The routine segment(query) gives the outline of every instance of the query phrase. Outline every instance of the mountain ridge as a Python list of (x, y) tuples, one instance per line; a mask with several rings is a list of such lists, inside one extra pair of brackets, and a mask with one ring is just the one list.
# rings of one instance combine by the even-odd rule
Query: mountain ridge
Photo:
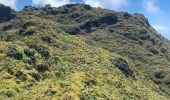
[[(170, 76), (169, 74), (170, 70), (170, 57), (169, 53), (170, 47), (169, 41), (160, 36), (150, 25), (147, 19), (142, 14), (129, 14), (125, 12), (114, 12), (109, 10), (98, 8), (93, 8), (88, 5), (80, 4), (70, 4), (57, 8), (47, 5), (41, 8), (37, 8), (29, 6), (18, 12), (13, 12), (13, 9), (7, 11), (8, 15), (13, 16), (7, 20), (2, 20), (5, 18), (0, 18), (2, 22), (0, 25), (1, 48), (0, 46), (1, 67), (1, 73), (5, 73), (0, 79), (4, 79), (7, 75), (12, 83), (9, 88), (13, 87), (12, 84), (15, 84), (19, 90), (9, 90), (4, 88), (0, 93), (2, 97), (15, 97), (14, 94), (19, 93), (18, 98), (24, 98), (18, 91), (22, 91), (27, 92), (28, 87), (33, 89), (32, 92), (36, 94), (36, 86), (42, 90), (38, 92), (43, 94), (37, 94), (41, 99), (45, 96), (53, 98), (53, 97), (60, 98), (67, 98), (87, 100), (91, 98), (95, 100), (100, 98), (103, 99), (115, 99), (121, 96), (119, 99), (151, 99), (149, 100), (156, 99), (154, 95), (159, 95), (159, 99), (163, 100), (169, 97), (170, 89), (169, 90)], [(11, 65), (6, 61), (13, 63), (12, 68), (8, 65)], [(109, 81), (107, 82), (103, 81), (105, 77)], [(85, 86), (82, 90), (80, 89), (81, 85)], [(43, 84), (44, 88), (40, 87), (40, 84)], [(117, 91), (109, 90), (108, 87), (115, 90)], [(35, 95), (28, 91), (29, 95)], [(102, 89), (106, 92), (101, 94)], [(63, 88), (66, 92), (59, 90)], [(105, 85), (100, 89), (101, 84)], [(57, 90), (60, 95), (56, 95)], [(111, 91), (111, 96), (107, 93)], [(2, 83), (10, 84), (5, 81)], [(22, 85), (26, 88), (21, 89)], [(22, 69), (23, 70), (18, 69), (17, 66)], [(137, 87), (130, 85), (131, 83)], [(32, 83), (32, 87), (28, 85)], [(49, 82), (45, 80), (51, 80)], [(45, 85), (51, 85), (48, 87)], [(144, 91), (148, 91), (145, 94)]]

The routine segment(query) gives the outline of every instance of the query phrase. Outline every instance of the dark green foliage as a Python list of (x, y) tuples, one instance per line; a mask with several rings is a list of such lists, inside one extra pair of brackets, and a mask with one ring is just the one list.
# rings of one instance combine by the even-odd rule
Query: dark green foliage
[(13, 28), (14, 26), (12, 24), (8, 24), (10, 25), (7, 25), (3, 27), (3, 31), (6, 31)]
[(43, 58), (48, 59), (50, 57), (50, 53), (47, 47), (40, 45), (38, 45), (34, 43), (28, 43), (28, 45), (30, 48), (34, 48), (38, 53), (40, 53)]
[(52, 41), (52, 37), (50, 36), (46, 36), (42, 37), (42, 40), (48, 43), (51, 43)]
[(18, 80), (24, 81), (27, 80), (27, 75), (25, 74), (21, 71), (17, 71), (15, 74), (15, 76), (16, 76)]
[(132, 76), (134, 74), (132, 69), (130, 67), (126, 60), (125, 60), (121, 58), (117, 58), (116, 60), (115, 58), (114, 64), (115, 62), (115, 66), (119, 68), (126, 76)]
[(67, 33), (72, 34), (70, 35), (75, 35), (79, 33), (80, 31), (80, 29), (76, 27), (72, 26), (63, 26), (62, 29)]
[(158, 50), (154, 48), (150, 48), (149, 51), (154, 54), (156, 55), (160, 53), (159, 52)]
[(31, 35), (35, 33), (35, 29), (36, 28), (32, 27), (28, 29), (22, 34), (25, 35)]
[(80, 96), (80, 100), (97, 100), (97, 98), (96, 94), (89, 92), (83, 92)]
[(116, 15), (115, 17), (115, 15), (111, 13), (106, 15), (105, 16), (100, 19), (99, 18), (100, 23), (107, 25), (109, 25), (116, 24), (118, 20), (116, 19), (118, 19)]
[(33, 35), (36, 31), (36, 27), (32, 27), (34, 26), (30, 27), (26, 29), (25, 28), (23, 29), (19, 29), (21, 30), (17, 33), (20, 35), (26, 35), (24, 36), (29, 35)]
[(98, 19), (91, 20), (85, 23), (85, 24), (79, 27), (82, 29), (86, 29), (87, 32), (91, 32), (92, 31), (91, 28), (94, 27), (98, 27), (106, 25), (112, 25), (116, 23), (117, 23), (117, 17), (113, 14), (109, 13), (111, 14), (108, 14)]
[(36, 25), (37, 23), (37, 21), (35, 20), (29, 20), (25, 22), (22, 26), (23, 29), (27, 29), (28, 28)]
[(94, 80), (88, 80), (84, 82), (85, 84), (85, 86), (89, 87), (97, 85), (96, 81)]
[(20, 35), (24, 35), (25, 36), (29, 35), (33, 35), (35, 32), (36, 34), (37, 28), (35, 25), (37, 24), (36, 20), (29, 20), (25, 22), (21, 27), (18, 33)]
[(37, 64), (36, 67), (37, 71), (41, 73), (43, 73), (49, 69), (49, 66), (45, 64), (44, 64), (40, 63), (42, 64)]
[(45, 91), (45, 95), (50, 96), (52, 96), (56, 94), (58, 92), (54, 90), (53, 91), (52, 87), (50, 87), (46, 90), (48, 91)]
[(59, 67), (55, 73), (56, 77), (59, 79), (64, 79), (66, 74), (66, 70), (62, 67)]
[[(167, 89), (170, 84), (170, 79), (168, 75), (169, 74), (164, 71), (156, 71), (154, 72), (153, 73), (153, 78), (152, 76), (154, 83), (155, 83), (159, 85), (163, 91), (168, 91), (168, 89)], [(165, 86), (162, 86), (163, 85)]]
[(29, 57), (34, 57), (35, 53), (36, 52), (28, 48), (24, 50), (24, 53)]
[(82, 4), (67, 4), (66, 7), (69, 8), (75, 7), (78, 6), (83, 8), (87, 10), (89, 10), (93, 9), (90, 5)]
[(14, 47), (10, 47), (7, 51), (7, 56), (8, 56), (17, 60), (19, 60), (23, 59), (23, 55), (22, 52), (21, 52)]
[(167, 49), (163, 48), (160, 48), (160, 52), (164, 54), (167, 54), (168, 53)]
[(23, 74), (23, 72), (19, 71), (17, 71), (15, 75), (17, 77), (21, 77)]
[(154, 74), (155, 78), (160, 79), (161, 79), (165, 78), (166, 74), (165, 72), (155, 72)]
[(40, 45), (41, 46), (38, 46), (35, 48), (42, 56), (43, 57), (46, 59), (48, 59), (50, 56), (49, 50), (45, 47)]
[(150, 36), (149, 37), (147, 33), (141, 33), (137, 36), (142, 40), (147, 40), (151, 37)]
[(34, 79), (38, 81), (40, 81), (42, 78), (43, 77), (39, 74), (41, 73), (35, 72), (31, 74)]
[(12, 91), (6, 91), (4, 94), (8, 97), (13, 97), (14, 96), (14, 92)]

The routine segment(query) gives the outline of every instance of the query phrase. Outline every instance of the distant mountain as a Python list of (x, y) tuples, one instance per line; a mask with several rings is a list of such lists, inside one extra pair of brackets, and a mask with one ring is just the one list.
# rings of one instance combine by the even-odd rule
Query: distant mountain
[(0, 32), (0, 80), (1, 78), (0, 87), (0, 98), (5, 99), (9, 98), (14, 99), (47, 99), (81, 100), (132, 100), (130, 99), (139, 100), (168, 100), (170, 93), (170, 42), (155, 31), (150, 25), (147, 19), (142, 14), (130, 14), (126, 12), (115, 12), (110, 10), (99, 8), (94, 8), (88, 5), (82, 4), (69, 4), (57, 8), (47, 5), (44, 7), (38, 8), (27, 6), (21, 11), (17, 12), (6, 6), (0, 4)]

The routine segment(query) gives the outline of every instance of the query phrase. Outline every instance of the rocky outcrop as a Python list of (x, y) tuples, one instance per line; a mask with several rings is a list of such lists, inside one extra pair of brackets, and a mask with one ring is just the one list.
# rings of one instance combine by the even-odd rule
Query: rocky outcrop
[(15, 17), (15, 11), (9, 7), (2, 4), (0, 4), (0, 22), (7, 21), (8, 21)]

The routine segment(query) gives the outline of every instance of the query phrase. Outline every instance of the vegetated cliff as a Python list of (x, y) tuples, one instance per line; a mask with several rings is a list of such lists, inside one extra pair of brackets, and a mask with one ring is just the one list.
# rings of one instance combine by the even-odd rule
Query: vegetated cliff
[(69, 4), (58, 8), (51, 7), (50, 5), (40, 8), (36, 8), (29, 6), (18, 12), (16, 12), (8, 7), (0, 5), (0, 11), (6, 11), (6, 13), (1, 13), (0, 18), (0, 79), (2, 80), (0, 84), (1, 89), (0, 92), (0, 98), (31, 99), (72, 99), (91, 100), (106, 99), (110, 100), (133, 99), (165, 100), (169, 97), (170, 91), (170, 45), (169, 41), (164, 38), (155, 31), (144, 16), (140, 14), (131, 14), (124, 12), (116, 12), (99, 8), (92, 8), (91, 6), (82, 4)]

